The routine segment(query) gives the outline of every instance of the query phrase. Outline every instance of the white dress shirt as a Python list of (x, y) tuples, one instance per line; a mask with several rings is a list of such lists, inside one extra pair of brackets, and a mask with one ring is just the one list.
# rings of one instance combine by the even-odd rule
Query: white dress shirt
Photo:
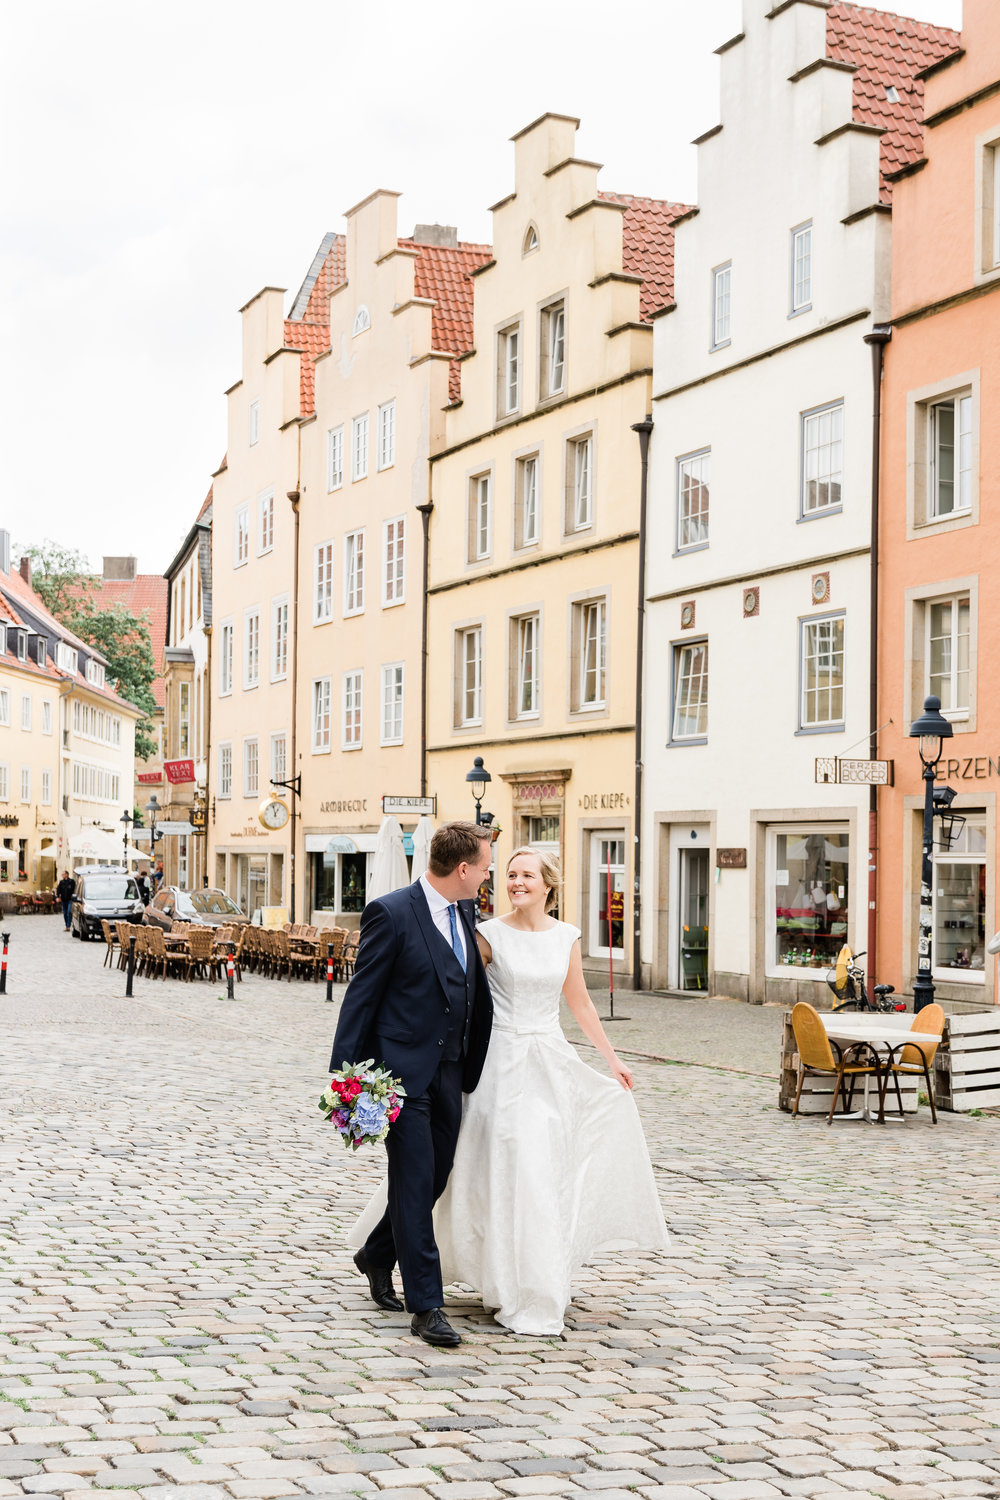
[(433, 922), (448, 944), (449, 949), (453, 950), (450, 919), (448, 912), (449, 906), (454, 906), (457, 931), (463, 954), (463, 967), (467, 967), (468, 955), (463, 918), (456, 903), (450, 903), (428, 880), (426, 874), (422, 874), (419, 879)]

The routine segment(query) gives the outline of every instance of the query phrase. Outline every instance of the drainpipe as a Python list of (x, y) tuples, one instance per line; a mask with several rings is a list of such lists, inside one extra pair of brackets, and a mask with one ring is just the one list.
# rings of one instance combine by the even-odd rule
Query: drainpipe
[[(870, 570), (869, 758), (878, 759), (878, 660), (878, 614), (880, 491), (881, 397), (885, 347), (892, 335), (891, 326), (877, 323), (863, 339), (871, 348), (873, 381)], [(873, 784), (869, 789), (867, 968), (869, 992), (873, 994), (877, 973), (877, 900), (878, 810), (877, 789)]]
[(421, 516), (423, 532), (422, 585), (421, 651), (421, 678), (420, 693), (421, 715), (420, 742), (420, 793), (422, 797), (427, 795), (427, 693), (428, 671), (428, 595), (429, 573), (429, 528), (433, 502), (429, 501), (416, 507)]
[[(297, 692), (298, 670), (298, 601), (299, 583), (300, 489), (286, 492), (293, 511), (293, 576), (290, 609), (290, 622), (292, 634), (291, 675), (290, 748), (291, 776), (286, 772), (286, 780), (294, 781), (297, 774)], [(289, 916), (292, 923), (296, 922), (296, 842), (299, 798), (293, 786), (290, 790)]]
[(653, 422), (650, 414), (631, 427), (639, 436), (641, 467), (637, 615), (635, 701), (635, 747), (633, 897), (633, 951), (632, 955), (633, 989), (642, 990), (641, 957), (641, 859), (643, 770), (642, 751), (642, 728), (645, 588), (647, 520), (648, 458)]

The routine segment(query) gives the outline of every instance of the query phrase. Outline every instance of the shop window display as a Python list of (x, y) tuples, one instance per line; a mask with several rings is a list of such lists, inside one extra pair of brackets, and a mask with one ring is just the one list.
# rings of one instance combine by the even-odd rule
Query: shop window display
[(947, 851), (935, 847), (933, 897), (933, 959), (935, 976), (942, 979), (958, 978), (981, 982), (984, 977), (986, 886), (986, 832), (984, 814), (969, 814), (954, 843)]
[(825, 971), (832, 966), (848, 934), (850, 888), (849, 833), (840, 826), (808, 826), (770, 830), (772, 886), (774, 903), (774, 965), (779, 972), (790, 969)]

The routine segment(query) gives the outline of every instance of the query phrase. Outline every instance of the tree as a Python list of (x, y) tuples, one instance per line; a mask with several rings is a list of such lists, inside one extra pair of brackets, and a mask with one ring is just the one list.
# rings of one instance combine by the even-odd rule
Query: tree
[(89, 573), (87, 560), (81, 553), (48, 540), (40, 546), (24, 546), (19, 550), (32, 561), (32, 586), (52, 615), (88, 644), (100, 651), (108, 663), (108, 676), (114, 681), (119, 695), (143, 712), (135, 731), (135, 757), (146, 760), (156, 753), (153, 718), (157, 705), (150, 687), (156, 675), (147, 615), (137, 616), (118, 603), (101, 609), (92, 596), (100, 593), (101, 583)]

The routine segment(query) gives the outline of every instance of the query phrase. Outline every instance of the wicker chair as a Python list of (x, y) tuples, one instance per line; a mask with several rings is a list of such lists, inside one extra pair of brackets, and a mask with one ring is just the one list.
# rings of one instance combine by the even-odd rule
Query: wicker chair
[(292, 954), (289, 935), (285, 930), (265, 931), (268, 939), (270, 976), (279, 978), (283, 975), (290, 980), (292, 976)]
[(102, 930), (106, 944), (106, 954), (103, 966), (111, 966), (116, 952), (117, 944), (117, 936), (114, 927), (109, 921), (102, 919), (101, 924)]
[(196, 974), (202, 977), (214, 977), (217, 972), (217, 966), (213, 942), (214, 934), (211, 928), (201, 926), (189, 925), (187, 951), (177, 954), (178, 966), (182, 968), (183, 976), (189, 980)]
[(144, 934), (143, 947), (144, 972), (151, 974), (158, 969), (162, 979), (166, 980), (168, 968), (182, 956), (169, 954), (166, 947), (162, 930), (158, 927), (144, 927), (140, 930)]
[[(827, 1123), (831, 1125), (838, 1099), (843, 1098), (843, 1109), (846, 1114), (853, 1103), (854, 1088), (859, 1077), (874, 1077), (881, 1097), (881, 1070), (877, 1059), (864, 1042), (853, 1043), (842, 1051), (828, 1036), (818, 1013), (811, 1005), (801, 1001), (792, 1008), (792, 1025), (799, 1057), (799, 1079), (792, 1115), (797, 1116), (805, 1075), (831, 1075), (836, 1080)], [(842, 1090), (846, 1079), (849, 1083), (849, 1090)]]
[(355, 929), (347, 935), (343, 951), (341, 968), (343, 977), (348, 979), (353, 975), (355, 962), (360, 941), (360, 929)]
[[(880, 1120), (884, 1112), (884, 1103), (890, 1077), (895, 1088), (900, 1115), (903, 1109), (898, 1080), (900, 1076), (922, 1076), (926, 1082), (928, 1099), (933, 1123), (938, 1124), (930, 1069), (939, 1046), (939, 1041), (934, 1043), (903, 1043), (891, 1049), (882, 1066), (883, 1076), (880, 1098)], [(910, 1030), (942, 1037), (946, 1018), (943, 1007), (933, 1002), (915, 1014)]]
[(118, 968), (122, 970), (126, 969), (129, 949), (129, 938), (133, 928), (127, 921), (116, 921), (114, 925), (116, 933), (118, 952)]

